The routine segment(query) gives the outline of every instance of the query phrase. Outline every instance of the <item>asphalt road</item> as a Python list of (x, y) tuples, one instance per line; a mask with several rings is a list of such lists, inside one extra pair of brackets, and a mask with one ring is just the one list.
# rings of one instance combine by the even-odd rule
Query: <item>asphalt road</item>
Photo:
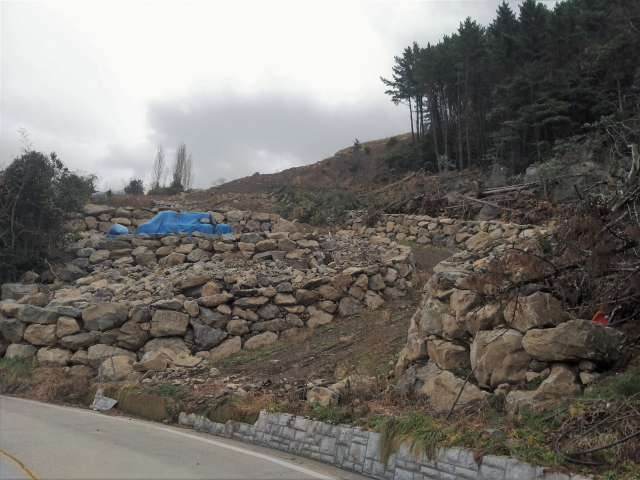
[(124, 417), (113, 417), (86, 410), (63, 407), (4, 396), (0, 396), (0, 479), (249, 479), (315, 479), (339, 478), (351, 480), (366, 479), (361, 476), (304, 458), (258, 446), (250, 445), (149, 422), (134, 420)]

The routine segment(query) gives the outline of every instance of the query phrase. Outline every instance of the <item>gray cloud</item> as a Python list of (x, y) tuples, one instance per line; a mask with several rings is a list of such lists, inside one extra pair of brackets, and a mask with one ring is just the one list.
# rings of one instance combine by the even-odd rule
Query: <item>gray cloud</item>
[(149, 140), (156, 144), (161, 143), (166, 149), (175, 147), (182, 140), (193, 155), (196, 174), (195, 187), (208, 187), (215, 178), (223, 177), (229, 180), (250, 175), (257, 171), (267, 173), (316, 162), (352, 144), (355, 138), (364, 141), (395, 135), (408, 130), (408, 118), (404, 108), (395, 106), (381, 93), (379, 98), (350, 105), (329, 106), (314, 102), (309, 96), (280, 92), (249, 96), (233, 93), (217, 95), (199, 93), (177, 100), (153, 102), (148, 108), (148, 124), (153, 132)]

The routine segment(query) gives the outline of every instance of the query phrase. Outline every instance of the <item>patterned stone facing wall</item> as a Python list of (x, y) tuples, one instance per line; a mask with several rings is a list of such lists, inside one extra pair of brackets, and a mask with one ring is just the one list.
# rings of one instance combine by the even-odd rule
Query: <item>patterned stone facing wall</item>
[(379, 461), (379, 448), (380, 434), (344, 425), (332, 425), (284, 413), (269, 413), (262, 411), (257, 422), (253, 425), (231, 421), (224, 424), (213, 422), (203, 417), (181, 413), (178, 424), (200, 431), (248, 443), (253, 443), (321, 461), (377, 479), (394, 480), (529, 480), (537, 479), (554, 480), (587, 480), (583, 476), (558, 473), (545, 473), (544, 468), (532, 466), (507, 457), (488, 455), (484, 456), (479, 466), (473, 458), (473, 452), (458, 448), (438, 449), (433, 458), (429, 459), (425, 454), (415, 455), (409, 453), (408, 444), (403, 443), (390, 458), (386, 467)]

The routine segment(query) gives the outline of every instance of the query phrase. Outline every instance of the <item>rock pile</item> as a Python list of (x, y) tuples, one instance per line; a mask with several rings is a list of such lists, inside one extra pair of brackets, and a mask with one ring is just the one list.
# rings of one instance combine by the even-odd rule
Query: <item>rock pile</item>
[[(0, 353), (9, 356), (35, 357), (40, 361), (72, 366), (71, 371), (95, 375), (101, 367), (104, 378), (125, 377), (135, 372), (142, 374), (163, 372), (164, 378), (177, 379), (188, 370), (200, 368), (203, 359), (215, 361), (242, 350), (252, 350), (293, 335), (298, 330), (328, 323), (337, 315), (346, 316), (381, 307), (386, 299), (404, 297), (412, 288), (413, 256), (409, 248), (392, 244), (379, 244), (350, 236), (305, 234), (298, 232), (295, 223), (278, 220), (261, 222), (260, 229), (236, 235), (173, 234), (163, 235), (123, 235), (112, 241), (94, 231), (84, 232), (81, 240), (69, 249), (76, 257), (70, 265), (48, 272), (41, 280), (52, 283), (38, 291), (38, 284), (4, 284), (0, 306)], [(252, 213), (236, 227), (254, 229), (265, 215)], [(228, 212), (225, 218), (246, 218), (243, 212)]]
[[(524, 285), (516, 294), (503, 299), (500, 293), (502, 287), (483, 283), (481, 275), (472, 280), (471, 274), (483, 274), (493, 260), (509, 258), (511, 248), (520, 252), (535, 250), (537, 233), (551, 233), (541, 227), (529, 228), (493, 222), (465, 222), (481, 230), (465, 241), (467, 248), (436, 266), (431, 281), (425, 286), (422, 304), (411, 320), (406, 347), (402, 351), (395, 369), (395, 376), (400, 379), (395, 389), (404, 392), (416, 391), (426, 395), (436, 409), (443, 411), (449, 410), (464, 381), (449, 373), (453, 369), (472, 369), (478, 386), (467, 384), (459, 401), (459, 405), (483, 400), (489, 392), (506, 394), (507, 409), (514, 414), (523, 409), (541, 409), (580, 394), (583, 388), (597, 378), (598, 373), (621, 357), (624, 347), (624, 335), (617, 330), (591, 321), (574, 318), (563, 310), (563, 304), (540, 285), (526, 283), (526, 265), (517, 262), (502, 266)], [(450, 240), (461, 234), (448, 230)], [(453, 222), (454, 226), (461, 227), (466, 224)], [(533, 391), (528, 384), (539, 386)]]
[(365, 212), (359, 211), (347, 211), (336, 220), (347, 228), (340, 233), (371, 237), (373, 242), (388, 243), (394, 240), (412, 242), (439, 247), (457, 247), (463, 250), (484, 251), (485, 247), (507, 242), (513, 243), (525, 239), (532, 239), (537, 231), (545, 234), (547, 230), (533, 225), (521, 225), (513, 223), (505, 223), (498, 220), (477, 220), (470, 221), (441, 217), (435, 218), (425, 215), (412, 215), (398, 214), (380, 215), (372, 226), (367, 226)]

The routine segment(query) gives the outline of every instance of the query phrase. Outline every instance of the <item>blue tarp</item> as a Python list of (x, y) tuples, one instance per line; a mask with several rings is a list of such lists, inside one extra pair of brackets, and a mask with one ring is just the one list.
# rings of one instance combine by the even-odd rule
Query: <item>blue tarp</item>
[(202, 212), (183, 212), (178, 215), (178, 232), (186, 232), (191, 234), (196, 231), (207, 234), (213, 234), (214, 230), (213, 225), (199, 222), (200, 220), (205, 218), (211, 221), (211, 217), (208, 213)]
[(215, 229), (215, 234), (224, 234), (233, 233), (233, 230), (229, 225), (225, 224), (216, 224)]
[[(172, 211), (165, 211), (159, 213), (149, 221), (137, 227), (135, 234), (145, 233), (150, 234), (161, 234), (181, 232), (186, 232), (190, 234), (196, 231), (206, 234), (213, 234), (215, 224), (215, 233), (233, 233), (232, 228), (225, 224), (217, 224), (214, 218), (207, 213), (203, 212), (182, 212), (179, 215)], [(205, 218), (210, 220), (211, 224), (199, 222)]]
[(128, 229), (124, 226), (117, 223), (114, 223), (108, 230), (105, 236), (106, 238), (113, 239), (117, 237), (115, 236), (121, 235), (125, 235), (129, 233)]

